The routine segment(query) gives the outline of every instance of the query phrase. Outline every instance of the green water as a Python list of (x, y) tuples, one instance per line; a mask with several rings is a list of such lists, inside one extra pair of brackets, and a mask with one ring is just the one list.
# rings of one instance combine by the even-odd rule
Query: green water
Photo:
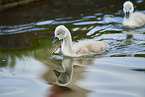
[[(95, 11), (76, 17), (72, 15), (68, 17), (64, 15), (59, 17), (55, 17), (51, 19), (47, 19), (38, 21), (38, 20), (31, 22), (22, 24), (17, 21), (14, 26), (11, 22), (7, 24), (1, 24), (0, 29), (0, 97), (144, 97), (145, 95), (145, 83), (144, 85), (145, 77), (145, 31), (144, 27), (136, 29), (131, 30), (127, 30), (122, 27), (123, 14), (120, 9), (114, 7), (115, 12), (106, 13), (108, 12), (95, 12)], [(88, 57), (76, 58), (72, 58), (64, 57), (60, 51), (60, 47), (61, 41), (56, 44), (57, 45), (52, 45), (52, 41), (54, 36), (54, 31), (56, 26), (64, 24), (70, 31), (72, 35), (73, 43), (74, 44), (81, 41), (92, 40), (97, 40), (107, 42), (110, 46), (109, 50), (105, 53), (101, 55), (92, 56)], [(53, 71), (56, 71), (62, 75), (58, 79)], [(139, 10), (144, 13), (144, 8)], [(135, 4), (145, 4), (143, 2)]]

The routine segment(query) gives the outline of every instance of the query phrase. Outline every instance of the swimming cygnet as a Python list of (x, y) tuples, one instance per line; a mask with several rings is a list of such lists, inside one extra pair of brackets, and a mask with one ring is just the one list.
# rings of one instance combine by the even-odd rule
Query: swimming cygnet
[(123, 4), (123, 10), (125, 14), (125, 16), (123, 22), (123, 26), (136, 27), (140, 26), (145, 25), (145, 14), (138, 12), (132, 12), (134, 11), (134, 7), (132, 3), (133, 2), (127, 1)]
[(72, 40), (70, 32), (64, 25), (59, 25), (61, 26), (56, 27), (55, 31), (54, 34), (55, 32), (55, 37), (52, 43), (53, 44), (54, 44), (59, 40), (63, 39), (63, 41), (61, 49), (62, 53), (66, 56), (77, 57), (87, 55), (97, 54), (101, 54), (105, 52), (105, 49), (106, 51), (109, 47), (110, 46), (106, 43), (102, 41), (86, 41), (80, 42), (72, 46)]

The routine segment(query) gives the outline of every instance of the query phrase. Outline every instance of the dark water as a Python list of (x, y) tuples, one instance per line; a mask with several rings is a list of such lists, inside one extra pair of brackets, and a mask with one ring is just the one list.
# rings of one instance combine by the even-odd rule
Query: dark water
[[(78, 12), (80, 15), (78, 18), (72, 15), (68, 16), (63, 15), (59, 17), (55, 17), (51, 19), (38, 20), (31, 22), (22, 24), (17, 21), (13, 24), (9, 23), (4, 24), (0, 26), (0, 97), (145, 97), (145, 43), (145, 27), (133, 29), (128, 30), (122, 27), (123, 14), (121, 10), (114, 4), (111, 9), (115, 11), (108, 12), (96, 11), (91, 12), (86, 15)], [(110, 46), (109, 50), (105, 54), (101, 55), (79, 58), (72, 58), (64, 57), (60, 51), (60, 42), (53, 46), (51, 44), (54, 36), (53, 34), (55, 27), (62, 24), (66, 26), (71, 31), (73, 42), (73, 44), (80, 41), (91, 40), (96, 40), (103, 41), (107, 42)], [(136, 0), (136, 4), (140, 5), (144, 5), (144, 1), (140, 0)], [(60, 74), (59, 78), (56, 77), (55, 73)], [(142, 11), (141, 12), (145, 13), (145, 9), (138, 9)]]

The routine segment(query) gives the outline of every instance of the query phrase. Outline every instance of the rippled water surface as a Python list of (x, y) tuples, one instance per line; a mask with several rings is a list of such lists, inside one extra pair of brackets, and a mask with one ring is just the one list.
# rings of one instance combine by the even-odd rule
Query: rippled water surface
[[(122, 27), (122, 23), (123, 17), (122, 9), (117, 9), (119, 11), (110, 13), (96, 12), (85, 15), (82, 14), (81, 17), (75, 18), (73, 16), (65, 17), (60, 17), (53, 19), (41, 21), (36, 21), (29, 23), (25, 24), (11, 25), (1, 25), (0, 28), (0, 97), (145, 97), (145, 43), (145, 26), (139, 28), (131, 29), (127, 29)], [(70, 31), (72, 35), (73, 43), (74, 44), (81, 41), (92, 40), (103, 41), (107, 42), (110, 46), (109, 50), (102, 55), (91, 56), (87, 57), (75, 58), (64, 57), (60, 51), (60, 46), (61, 42), (59, 42), (55, 45), (51, 44), (54, 36), (53, 33), (57, 25), (65, 25)], [(144, 4), (142, 0), (136, 0), (136, 3), (140, 4)], [(141, 9), (141, 12), (145, 13), (145, 10)], [(59, 77), (56, 75), (59, 74)]]

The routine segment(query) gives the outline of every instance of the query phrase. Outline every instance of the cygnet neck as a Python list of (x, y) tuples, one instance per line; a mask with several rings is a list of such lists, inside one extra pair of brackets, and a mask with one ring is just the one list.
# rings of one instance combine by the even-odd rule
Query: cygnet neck
[(73, 54), (72, 45), (72, 40), (71, 35), (69, 31), (70, 30), (67, 31), (68, 35), (63, 39), (62, 50), (65, 55)]

